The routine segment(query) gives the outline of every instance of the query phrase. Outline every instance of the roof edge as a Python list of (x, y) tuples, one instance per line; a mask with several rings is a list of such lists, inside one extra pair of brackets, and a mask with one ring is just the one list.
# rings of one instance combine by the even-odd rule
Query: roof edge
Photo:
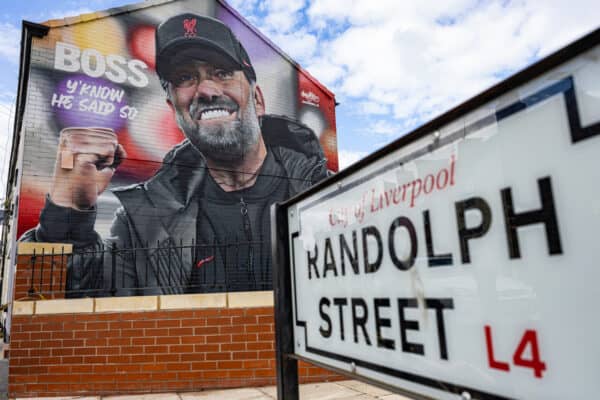
[[(175, 0), (147, 0), (143, 2), (125, 5), (104, 10), (101, 10), (75, 16), (50, 20), (43, 22), (44, 26), (52, 28), (69, 26), (80, 23), (87, 22), (107, 17), (115, 16), (144, 9), (151, 7), (158, 6), (174, 2)], [(244, 17), (224, 0), (215, 0), (218, 3), (230, 12), (269, 46), (290, 63), (295, 68), (302, 73), (313, 83), (317, 86), (327, 95), (335, 100), (335, 94), (313, 76), (297, 62), (286, 53), (255, 27)]]
[(111, 8), (104, 10), (100, 10), (68, 17), (53, 19), (43, 22), (43, 24), (52, 28), (70, 26), (79, 23), (87, 22), (102, 18), (124, 14), (155, 6), (166, 4), (177, 0), (145, 0), (145, 1)]
[[(33, 37), (43, 38), (48, 33), (49, 27), (44, 25), (22, 20), (22, 30), (21, 35), (19, 73), (16, 102), (13, 125), (13, 129), (10, 158), (5, 191), (5, 201), (11, 201), (15, 187), (14, 182), (16, 178), (16, 165), (18, 157), (18, 150), (21, 139), (20, 134), (22, 126), (27, 88), (29, 76), (29, 71), (31, 52), (31, 43)], [(7, 234), (8, 236), (8, 229), (2, 229), (1, 252), (4, 256), (8, 245)], [(3, 228), (7, 228), (12, 214), (5, 215), (2, 222)], [(1, 260), (1, 276), (4, 277), (6, 258), (3, 256)], [(18, 211), (15, 209), (11, 209), (11, 214)], [(14, 207), (18, 209), (18, 202)]]
[(26, 96), (26, 91), (28, 83), (31, 51), (31, 42), (33, 37), (41, 38), (47, 35), (50, 28), (45, 25), (23, 20), (22, 23), (22, 29), (20, 51), (20, 60), (15, 113), (14, 115), (11, 151), (9, 166), (9, 172), (7, 178), (6, 197), (8, 200), (10, 193), (10, 188), (14, 179), (14, 169), (22, 125)]

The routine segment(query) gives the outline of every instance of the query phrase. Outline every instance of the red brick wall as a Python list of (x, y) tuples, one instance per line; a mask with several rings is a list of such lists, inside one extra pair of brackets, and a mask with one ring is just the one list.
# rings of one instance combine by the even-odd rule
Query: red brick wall
[[(15, 397), (154, 392), (199, 390), (204, 389), (271, 385), (276, 384), (273, 307), (241, 309), (164, 310), (160, 311), (38, 315), (14, 315), (12, 322), (11, 347), (9, 365), (9, 397)], [(339, 379), (338, 375), (310, 365), (300, 363), (301, 382), (314, 382)]]

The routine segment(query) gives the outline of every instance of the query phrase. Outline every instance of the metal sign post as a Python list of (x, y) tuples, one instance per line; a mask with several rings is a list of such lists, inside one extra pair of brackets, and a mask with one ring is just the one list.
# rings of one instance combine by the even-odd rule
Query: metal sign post
[(297, 387), (297, 370), (283, 371), (290, 358), (307, 361), (412, 397), (442, 399), (594, 399), (600, 391), (600, 346), (595, 338), (600, 332), (596, 308), (600, 271), (595, 260), (600, 222), (600, 94), (600, 29), (592, 33), (454, 109), (308, 191), (279, 205), (273, 218), (277, 259), (275, 288), (280, 399), (293, 399), (285, 394), (286, 385)]
[(294, 351), (293, 326), (291, 279), (290, 269), (286, 267), (289, 263), (288, 232), (285, 209), (276, 203), (271, 207), (271, 227), (274, 292), (274, 306), (276, 340), (277, 399), (295, 400), (299, 399), (298, 376), (298, 363), (296, 359), (290, 357)]

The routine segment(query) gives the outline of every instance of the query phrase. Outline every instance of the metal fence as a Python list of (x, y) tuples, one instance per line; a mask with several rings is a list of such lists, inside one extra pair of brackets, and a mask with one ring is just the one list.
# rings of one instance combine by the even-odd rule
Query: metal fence
[(120, 248), (115, 244), (105, 244), (83, 250), (75, 250), (70, 255), (63, 252), (44, 252), (32, 254), (29, 262), (27, 295), (32, 296), (40, 295), (54, 297), (62, 292), (66, 298), (196, 293), (266, 290), (272, 290), (272, 277), (270, 247), (270, 241), (236, 241), (225, 243), (198, 244), (193, 241), (188, 244), (168, 242), (159, 242), (135, 248)]

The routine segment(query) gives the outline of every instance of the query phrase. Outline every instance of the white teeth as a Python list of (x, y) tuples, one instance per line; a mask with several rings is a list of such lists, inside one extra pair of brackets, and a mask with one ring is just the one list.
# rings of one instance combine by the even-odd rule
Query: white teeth
[(211, 119), (224, 117), (229, 116), (229, 112), (223, 109), (213, 109), (211, 110), (203, 111), (200, 116), (201, 121), (202, 120), (207, 120)]

